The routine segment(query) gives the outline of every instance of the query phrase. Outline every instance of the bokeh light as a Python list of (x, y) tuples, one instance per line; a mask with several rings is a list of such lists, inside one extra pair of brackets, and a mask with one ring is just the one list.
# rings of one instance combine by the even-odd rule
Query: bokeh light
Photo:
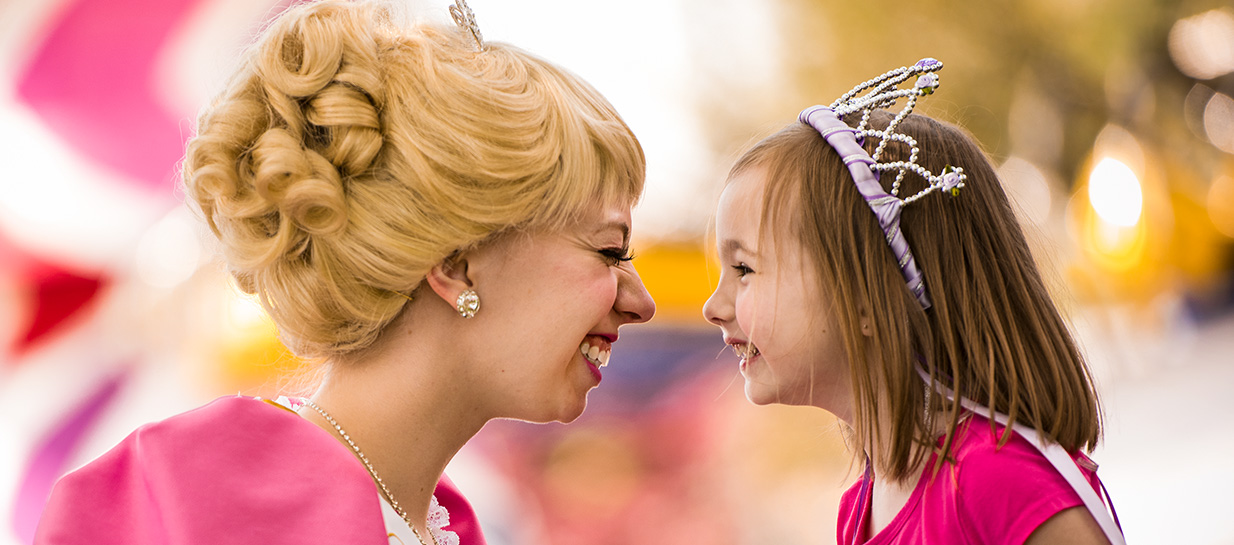
[(1208, 101), (1203, 113), (1203, 124), (1208, 140), (1219, 149), (1228, 153), (1234, 153), (1234, 99), (1222, 93), (1215, 93)]
[(1185, 124), (1195, 136), (1203, 140), (1207, 139), (1204, 126), (1204, 112), (1215, 91), (1207, 86), (1197, 83), (1191, 87), (1184, 98), (1182, 111)]
[(1100, 160), (1089, 176), (1088, 193), (1090, 203), (1101, 219), (1114, 226), (1127, 227), (1133, 226), (1139, 221), (1143, 205), (1143, 197), (1139, 179), (1129, 166), (1117, 159), (1107, 157)]
[(1213, 10), (1179, 20), (1174, 24), (1169, 33), (1168, 46), (1171, 57), (1178, 68), (1185, 74), (1198, 79), (1212, 79), (1234, 71), (1234, 12), (1228, 8)]

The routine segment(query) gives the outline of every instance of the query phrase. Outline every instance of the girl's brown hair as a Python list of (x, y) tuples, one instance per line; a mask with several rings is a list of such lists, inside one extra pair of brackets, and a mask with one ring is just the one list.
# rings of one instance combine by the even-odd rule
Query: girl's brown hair
[[(936, 429), (945, 429), (943, 451), (948, 453), (962, 412), (959, 404), (932, 394), (916, 370), (921, 366), (931, 380), (1028, 426), (1071, 451), (1094, 448), (1101, 435), (1099, 403), (1086, 364), (1046, 288), (992, 165), (971, 137), (958, 128), (923, 116), (910, 114), (898, 129), (919, 142), (919, 164), (936, 173), (948, 165), (962, 166), (969, 178), (958, 196), (934, 193), (905, 207), (900, 223), (924, 278), (933, 306), (925, 311), (908, 289), (882, 230), (835, 150), (810, 126), (796, 122), (757, 144), (735, 163), (729, 178), (752, 168), (762, 168), (767, 180), (762, 217), (791, 217), (789, 225), (777, 225), (774, 234), (797, 233), (807, 259), (817, 268), (821, 293), (831, 294), (849, 359), (853, 391), (855, 452), (863, 456), (876, 437), (891, 437), (890, 444), (881, 445), (876, 463), (894, 479), (903, 479), (922, 464), (934, 445)], [(901, 197), (923, 190), (927, 182), (910, 172), (900, 186)], [(908, 148), (894, 141), (885, 149), (882, 161), (908, 160)], [(878, 110), (870, 121), (877, 128), (885, 127), (892, 115)], [(868, 337), (860, 331), (865, 316), (873, 333)], [(882, 176), (883, 187), (889, 191), (893, 175)], [(877, 140), (869, 138), (864, 147), (872, 153)]]

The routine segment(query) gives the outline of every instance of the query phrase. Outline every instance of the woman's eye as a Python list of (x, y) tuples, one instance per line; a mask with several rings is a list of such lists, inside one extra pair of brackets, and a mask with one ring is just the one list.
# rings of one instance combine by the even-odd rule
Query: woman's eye
[(598, 251), (605, 259), (609, 261), (611, 265), (616, 265), (624, 262), (628, 262), (634, 260), (634, 255), (631, 254), (628, 247), (622, 248), (609, 248)]
[(754, 272), (753, 270), (744, 263), (739, 263), (731, 267), (737, 272), (738, 277), (743, 277)]

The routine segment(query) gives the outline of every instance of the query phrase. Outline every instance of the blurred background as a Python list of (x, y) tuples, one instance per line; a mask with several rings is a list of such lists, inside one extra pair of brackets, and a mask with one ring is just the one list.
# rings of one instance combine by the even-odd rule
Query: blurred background
[[(515, 43), (574, 70), (606, 94), (638, 134), (648, 154), (648, 191), (635, 216), (635, 262), (660, 308), (653, 322), (624, 330), (603, 386), (592, 393), (588, 412), (571, 426), (493, 422), (461, 454), (448, 472), (474, 501), (492, 544), (832, 544), (839, 493), (858, 476), (832, 418), (821, 410), (749, 405), (735, 363), (700, 312), (716, 274), (705, 237), (727, 167), (744, 148), (787, 123), (805, 106), (831, 101), (857, 82), (929, 55), (945, 61), (941, 88), (919, 110), (965, 127), (983, 143), (999, 168), (1048, 280), (1091, 361), (1105, 403), (1106, 439), (1095, 455), (1131, 543), (1234, 544), (1234, 226), (1234, 8), (1219, 0), (1037, 0), (1033, 1), (629, 0), (621, 2), (473, 0), (485, 37)], [(6, 0), (0, 11), (0, 544), (26, 544), (54, 478), (104, 452), (134, 428), (228, 394), (268, 395), (294, 388), (284, 377), (300, 366), (279, 344), (260, 308), (230, 287), (209, 237), (182, 204), (175, 173), (197, 110), (210, 98), (253, 33), (284, 5), (270, 0)], [(425, 12), (446, 21), (445, 0)]]

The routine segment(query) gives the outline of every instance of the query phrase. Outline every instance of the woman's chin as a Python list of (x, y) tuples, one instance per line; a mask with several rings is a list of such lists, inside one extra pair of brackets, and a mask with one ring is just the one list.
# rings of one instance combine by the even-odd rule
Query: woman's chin
[(582, 415), (584, 411), (580, 409), (567, 415), (564, 415), (556, 419), (555, 421), (563, 424), (570, 424)]
[(543, 424), (557, 422), (555, 423), (568, 424), (573, 422), (583, 414), (585, 406), (574, 409), (561, 411), (552, 416), (534, 420), (534, 422)]
[(513, 417), (510, 419), (539, 424), (544, 424), (556, 422), (564, 424), (568, 424), (574, 421), (582, 415), (586, 408), (587, 404), (586, 393), (582, 398), (576, 401), (567, 402), (560, 406), (552, 408), (545, 408), (532, 414), (526, 414), (519, 416)]

